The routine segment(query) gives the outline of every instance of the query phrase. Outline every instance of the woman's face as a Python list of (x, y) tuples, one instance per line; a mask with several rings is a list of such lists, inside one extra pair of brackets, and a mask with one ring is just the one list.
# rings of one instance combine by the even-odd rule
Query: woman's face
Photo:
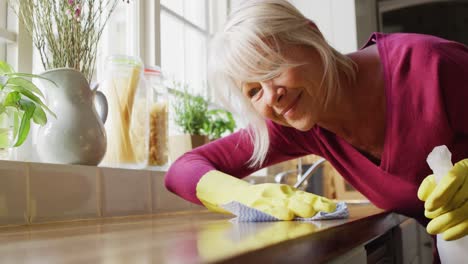
[(264, 117), (282, 125), (293, 127), (299, 130), (304, 131), (310, 130), (317, 121), (317, 117), (322, 106), (323, 92), (320, 86), (323, 74), (323, 69), (321, 61), (318, 55), (313, 48), (301, 45), (290, 45), (283, 50), (282, 55), (289, 61), (293, 63), (301, 63), (301, 65), (289, 68), (276, 77), (266, 81), (245, 83), (242, 87), (242, 93), (249, 99), (256, 111)]

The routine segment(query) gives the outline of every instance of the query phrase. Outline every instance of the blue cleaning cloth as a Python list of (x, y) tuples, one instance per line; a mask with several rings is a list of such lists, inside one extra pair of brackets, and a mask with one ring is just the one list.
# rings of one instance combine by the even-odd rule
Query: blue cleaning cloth
[[(278, 221), (282, 221), (277, 218), (256, 209), (249, 207), (238, 202), (231, 202), (220, 206), (236, 216), (233, 220), (240, 222), (259, 222)], [(335, 211), (330, 213), (323, 212), (319, 212), (314, 216), (309, 218), (305, 218), (297, 217), (292, 220), (296, 221), (312, 221), (316, 220), (337, 219), (343, 219), (349, 217), (349, 212), (347, 206), (345, 202), (338, 202), (337, 206)]]

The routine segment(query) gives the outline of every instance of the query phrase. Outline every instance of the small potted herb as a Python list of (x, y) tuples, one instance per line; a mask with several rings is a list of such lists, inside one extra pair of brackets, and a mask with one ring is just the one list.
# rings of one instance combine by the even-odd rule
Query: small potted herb
[(209, 103), (202, 96), (189, 94), (185, 88), (184, 92), (174, 90), (173, 94), (175, 98), (175, 103), (173, 104), (174, 116), (174, 121), (185, 135), (171, 136), (170, 143), (172, 160), (187, 151), (202, 145), (212, 140), (218, 139), (226, 132), (234, 132), (236, 125), (231, 113), (223, 109), (209, 109)]
[(208, 135), (209, 140), (215, 140), (219, 138), (226, 132), (233, 132), (236, 126), (235, 121), (231, 113), (225, 110), (221, 109), (212, 109), (207, 112), (205, 121), (203, 125), (202, 133)]
[(179, 126), (183, 133), (198, 136), (207, 136), (201, 132), (203, 132), (203, 127), (207, 119), (208, 103), (202, 96), (193, 96), (185, 92), (175, 92), (175, 97), (176, 99), (173, 105), (175, 116), (175, 123)]
[(29, 80), (32, 78), (45, 78), (40, 76), (31, 74), (15, 72), (11, 66), (4, 61), (0, 61), (0, 151), (8, 150), (12, 147), (17, 147), (23, 144), (29, 134), (31, 118), (34, 123), (41, 125), (45, 125), (47, 121), (46, 111), (55, 117), (55, 114), (43, 103), (42, 99), (44, 96), (34, 83)]

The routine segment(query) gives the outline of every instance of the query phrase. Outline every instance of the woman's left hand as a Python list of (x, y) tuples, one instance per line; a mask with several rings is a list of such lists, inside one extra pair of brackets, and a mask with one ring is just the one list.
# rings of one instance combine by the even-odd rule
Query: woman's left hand
[(419, 188), (418, 193), (418, 198), (425, 202), (425, 216), (432, 219), (426, 228), (429, 234), (437, 234), (442, 233), (443, 240), (454, 240), (462, 237), (468, 234), (468, 159), (465, 159), (455, 164), (453, 168), (441, 179), (439, 183), (435, 183), (434, 175), (430, 175), (424, 179)]

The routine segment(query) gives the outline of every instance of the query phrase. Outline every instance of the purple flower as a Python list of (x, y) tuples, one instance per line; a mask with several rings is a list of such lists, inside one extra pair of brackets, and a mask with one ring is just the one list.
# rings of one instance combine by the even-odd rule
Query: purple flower
[(81, 13), (81, 7), (79, 6), (77, 6), (75, 10), (75, 18), (79, 18)]
[(68, 0), (69, 5), (73, 5), (74, 4), (74, 0)]

